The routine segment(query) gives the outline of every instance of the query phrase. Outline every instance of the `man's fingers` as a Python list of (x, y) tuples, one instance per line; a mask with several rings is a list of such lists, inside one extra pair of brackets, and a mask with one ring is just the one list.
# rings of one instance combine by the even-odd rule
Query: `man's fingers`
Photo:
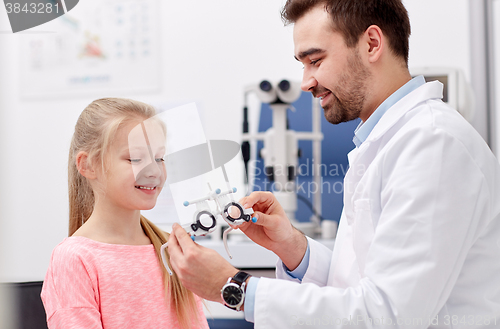
[(252, 232), (253, 231), (252, 227), (256, 226), (260, 226), (269, 228), (269, 225), (271, 225), (273, 220), (270, 216), (260, 212), (254, 212), (256, 213), (252, 214), (252, 219), (248, 222), (241, 224), (239, 228), (244, 232), (248, 230), (249, 228)]
[(194, 245), (194, 243), (190, 236), (186, 231), (184, 231), (186, 230), (176, 223), (175, 222), (172, 228), (172, 234), (174, 234), (179, 246), (183, 250), (188, 247)]
[(262, 226), (264, 226), (267, 220), (268, 215), (258, 211), (257, 211), (252, 214), (251, 223), (254, 224)]
[(173, 228), (172, 231), (170, 235), (169, 236), (167, 249), (168, 249), (170, 254), (178, 250), (178, 251), (182, 252), (175, 234), (174, 233)]
[(181, 226), (176, 223), (172, 227), (172, 231), (169, 238), (168, 245), (168, 250), (171, 255), (177, 252), (184, 253), (185, 248), (189, 248), (189, 243), (193, 243), (189, 235)]
[(266, 192), (258, 191), (257, 192), (253, 192), (248, 196), (245, 197), (240, 200), (240, 204), (242, 204), (244, 208), (248, 208), (252, 207), (256, 204), (259, 203), (263, 203), (267, 204), (272, 200), (273, 196), (274, 195), (270, 192)]

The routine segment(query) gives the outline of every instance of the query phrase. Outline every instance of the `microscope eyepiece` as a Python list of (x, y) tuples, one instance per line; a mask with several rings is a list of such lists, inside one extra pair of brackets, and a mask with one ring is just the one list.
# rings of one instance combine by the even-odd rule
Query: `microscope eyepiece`
[(288, 91), (290, 89), (291, 85), (289, 81), (287, 80), (282, 80), (278, 85), (279, 89), (283, 91), (284, 92)]
[(263, 80), (260, 84), (259, 86), (262, 91), (267, 92), (271, 91), (272, 89), (272, 85), (269, 81), (265, 80)]

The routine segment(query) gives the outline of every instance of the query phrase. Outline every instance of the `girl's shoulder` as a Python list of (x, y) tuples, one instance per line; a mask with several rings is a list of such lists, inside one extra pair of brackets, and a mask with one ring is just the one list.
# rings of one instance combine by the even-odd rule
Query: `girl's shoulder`
[(94, 255), (98, 255), (101, 253), (105, 253), (124, 252), (128, 254), (140, 253), (145, 251), (149, 251), (155, 247), (151, 244), (147, 245), (128, 245), (108, 243), (98, 241), (82, 236), (72, 236), (66, 238), (55, 247), (54, 252), (75, 254), (90, 253)]
[(97, 247), (100, 243), (91, 239), (81, 236), (71, 236), (67, 237), (55, 247), (54, 252), (69, 253), (73, 253), (71, 254), (78, 253), (88, 251)]
[(87, 259), (92, 258), (92, 240), (86, 238), (80, 237), (67, 237), (54, 248), (51, 259), (51, 263), (69, 262), (76, 261), (80, 261), (83, 259)]
[(82, 236), (73, 236), (64, 239), (53, 251), (49, 267), (55, 271), (68, 274), (76, 272), (90, 276), (95, 278), (104, 273), (128, 271), (134, 269), (147, 269), (152, 270), (159, 266), (156, 253), (153, 245), (127, 245), (113, 244), (96, 241)]
[(92, 250), (90, 245), (86, 239), (82, 239), (78, 237), (67, 237), (55, 247), (52, 253), (45, 281), (49, 283), (43, 285), (50, 286), (51, 282), (57, 282), (71, 285), (71, 280), (85, 280), (90, 282), (94, 282), (98, 272), (96, 265), (99, 263), (96, 259), (95, 255), (92, 254)]
[(114, 244), (96, 241), (86, 237), (80, 236), (72, 236), (66, 238), (56, 246), (52, 254), (52, 262), (69, 261), (84, 261), (87, 263), (92, 263), (97, 262), (101, 263), (125, 256), (129, 259), (141, 259), (148, 255), (154, 255), (155, 253), (153, 244), (145, 245), (130, 245)]
[(156, 253), (153, 245), (127, 245), (111, 244), (97, 241), (81, 236), (72, 236), (66, 238), (53, 249), (49, 268), (59, 271), (76, 271), (93, 276), (97, 276), (102, 270), (109, 270), (110, 267), (115, 268), (129, 268), (137, 263), (142, 266), (150, 264), (156, 264)]

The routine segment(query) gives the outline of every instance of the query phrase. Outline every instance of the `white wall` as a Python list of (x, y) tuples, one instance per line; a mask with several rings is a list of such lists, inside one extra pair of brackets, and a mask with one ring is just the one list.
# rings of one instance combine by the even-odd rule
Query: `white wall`
[[(22, 35), (5, 33), (0, 34), (1, 57), (0, 66), (1, 76), (10, 78), (1, 84), (0, 95), (1, 117), (0, 126), (2, 201), (0, 212), (2, 219), (0, 237), (3, 243), (4, 259), (0, 273), (0, 281), (21, 281), (42, 280), (48, 265), (51, 251), (67, 234), (67, 191), (66, 180), (67, 152), (73, 127), (80, 112), (91, 100), (103, 96), (124, 96), (154, 103), (179, 103), (196, 101), (206, 122), (205, 131), (208, 139), (237, 139), (241, 128), (242, 89), (244, 85), (264, 79), (301, 78), (301, 64), (294, 61), (291, 28), (284, 28), (278, 15), (283, 0), (263, 0), (243, 1), (225, 0), (211, 1), (161, 1), (162, 33), (162, 65), (163, 83), (161, 92), (155, 94), (97, 95), (52, 101), (22, 101), (19, 96), (19, 57), (17, 43)], [(406, 0), (413, 27), (410, 62), (412, 66), (444, 65), (461, 67), (469, 75), (466, 0)], [(0, 9), (0, 31), (10, 30), (5, 12)], [(79, 3), (75, 11), (87, 6), (97, 6), (99, 2), (87, 0)]]
[(493, 102), (492, 106), (495, 110), (496, 115), (491, 116), (494, 121), (494, 131), (491, 136), (494, 140), (494, 145), (493, 145), (495, 153), (500, 161), (500, 83), (500, 1), (496, 0), (491, 2), (491, 13), (492, 17), (491, 22), (491, 30), (490, 41), (492, 42), (490, 56), (493, 63), (492, 76), (492, 80), (493, 84), (492, 89), (493, 95), (489, 99)]
[(412, 34), (410, 38), (410, 67), (436, 66), (461, 68), (469, 80), (470, 74), (469, 27), (468, 6), (468, 0), (403, 0), (404, 3), (409, 13), (412, 27)]

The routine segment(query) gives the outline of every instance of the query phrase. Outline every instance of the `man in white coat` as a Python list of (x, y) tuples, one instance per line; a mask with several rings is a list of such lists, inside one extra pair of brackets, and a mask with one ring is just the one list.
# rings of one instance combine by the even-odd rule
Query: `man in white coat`
[[(280, 258), (276, 279), (248, 277), (240, 274), (233, 280), (247, 295), (233, 296), (245, 313), (245, 318), (259, 328), (325, 327), (340, 328), (500, 328), (500, 169), (497, 161), (483, 140), (458, 112), (441, 101), (443, 89), (439, 82), (425, 83), (423, 77), (411, 78), (407, 67), (410, 27), (407, 13), (400, 0), (288, 0), (282, 12), (285, 22), (294, 24), (295, 58), (304, 64), (302, 89), (320, 97), (325, 116), (333, 124), (358, 118), (362, 120), (353, 137), (356, 148), (348, 155), (350, 167), (344, 180), (344, 207), (333, 252), (292, 227), (280, 205), (271, 193), (257, 192), (241, 200), (242, 204), (255, 210), (253, 221), (240, 227), (252, 240), (276, 253)], [(194, 243), (180, 226), (175, 226), (168, 247), (172, 267), (185, 285), (199, 296), (228, 304), (220, 295), (221, 289), (238, 271), (215, 252)]]

